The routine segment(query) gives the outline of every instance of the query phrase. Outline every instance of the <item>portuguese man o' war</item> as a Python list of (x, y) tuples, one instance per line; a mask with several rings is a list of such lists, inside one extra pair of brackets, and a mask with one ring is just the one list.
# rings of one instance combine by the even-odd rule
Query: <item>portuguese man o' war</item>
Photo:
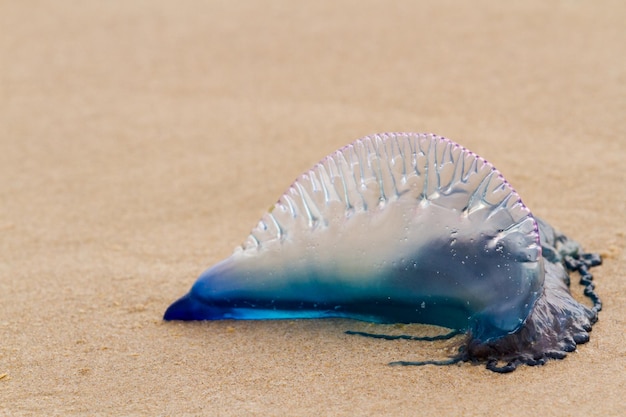
[[(511, 372), (520, 364), (541, 365), (551, 358), (560, 359), (587, 340), (601, 306), (588, 269), (602, 262), (598, 255), (584, 253), (579, 245), (533, 215), (499, 171), (482, 158), (448, 139), (430, 134), (388, 133), (363, 138), (333, 153), (298, 178), (261, 219), (244, 243), (229, 257), (202, 273), (188, 294), (172, 304), (165, 313), (164, 320), (347, 318), (379, 323), (416, 323), (433, 324), (453, 329), (445, 338), (465, 332), (465, 339), (457, 354), (446, 361), (393, 362), (399, 365), (449, 364), (459, 362), (485, 363), (488, 369), (498, 372)], [(570, 293), (568, 271), (577, 271), (593, 306), (589, 308), (575, 300)], [(390, 339), (419, 337), (347, 332), (366, 336)]]

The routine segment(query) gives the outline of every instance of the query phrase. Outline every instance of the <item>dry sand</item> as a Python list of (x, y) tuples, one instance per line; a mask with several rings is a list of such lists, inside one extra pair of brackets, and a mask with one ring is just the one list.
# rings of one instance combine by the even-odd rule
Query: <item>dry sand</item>
[[(340, 1), (296, 3), (289, 1), (4, 1), (0, 3), (0, 340), (0, 415), (505, 415), (625, 415), (626, 219), (626, 7), (622, 1), (429, 2)], [(363, 135), (384, 131), (435, 131), (464, 145), (496, 164), (535, 212), (583, 243), (586, 249), (605, 254), (605, 264), (594, 272), (605, 307), (588, 343), (564, 359), (502, 376), (469, 364), (447, 367), (399, 368), (385, 365), (392, 360), (444, 357), (447, 344), (389, 342), (346, 336), (345, 329), (369, 329), (367, 324), (338, 320), (257, 322), (165, 323), (160, 319), (167, 305), (185, 292), (203, 269), (228, 255), (291, 181), (323, 156)]]

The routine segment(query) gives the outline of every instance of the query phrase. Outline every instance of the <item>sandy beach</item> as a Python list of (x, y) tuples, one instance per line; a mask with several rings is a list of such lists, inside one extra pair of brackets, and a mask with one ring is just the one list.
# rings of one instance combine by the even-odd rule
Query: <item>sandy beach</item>
[[(295, 3), (288, 1), (56, 1), (0, 1), (0, 416), (141, 416), (342, 416), (419, 415), (626, 416), (626, 95), (626, 7), (623, 2), (543, 1), (352, 1)], [(365, 135), (390, 131), (434, 132), (454, 140), (490, 161), (503, 173), (531, 210), (582, 244), (586, 250), (603, 254), (605, 263), (592, 271), (604, 306), (588, 342), (562, 360), (501, 375), (471, 364), (443, 367), (390, 367), (389, 361), (443, 358), (452, 353), (447, 342), (382, 341), (345, 335), (344, 330), (381, 331), (386, 327), (346, 320), (163, 322), (166, 306), (185, 293), (203, 270), (229, 255), (293, 180), (325, 155)], [(411, 334), (436, 334), (442, 329), (413, 325), (400, 329)], [(573, 294), (583, 301), (581, 288), (574, 284)]]

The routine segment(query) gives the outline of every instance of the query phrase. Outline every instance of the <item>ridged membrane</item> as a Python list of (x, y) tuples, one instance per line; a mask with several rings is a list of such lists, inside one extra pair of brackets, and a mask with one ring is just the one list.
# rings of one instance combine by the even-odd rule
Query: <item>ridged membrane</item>
[[(455, 210), (465, 216), (474, 215), (511, 227), (528, 217), (530, 213), (518, 196), (494, 167), (486, 161), (464, 148), (444, 138), (426, 134), (400, 134), (379, 135), (363, 138), (337, 151), (300, 176), (262, 219), (243, 245), (243, 249), (255, 249), (274, 244), (282, 244), (287, 232), (292, 240), (296, 240), (309, 230), (339, 225), (354, 216), (374, 214), (384, 210), (386, 206), (401, 199), (417, 205), (437, 204), (450, 210)], [(538, 243), (538, 234), (534, 239)]]

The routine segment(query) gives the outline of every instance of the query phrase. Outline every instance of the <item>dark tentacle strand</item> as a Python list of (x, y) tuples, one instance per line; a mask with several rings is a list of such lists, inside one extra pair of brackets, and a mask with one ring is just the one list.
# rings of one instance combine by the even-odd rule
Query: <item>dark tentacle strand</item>
[(520, 359), (516, 359), (509, 362), (503, 366), (498, 366), (498, 360), (489, 360), (486, 365), (487, 369), (497, 373), (509, 373), (515, 371), (519, 365), (523, 363)]
[(420, 366), (429, 365), (442, 366), (446, 366), (454, 364), (461, 362), (465, 360), (465, 357), (459, 356), (447, 360), (435, 361), (437, 360), (419, 361), (398, 361), (390, 362), (389, 365), (394, 366)]
[(464, 333), (457, 330), (454, 330), (446, 334), (434, 336), (422, 336), (400, 335), (394, 335), (376, 334), (364, 332), (356, 331), (346, 331), (345, 334), (351, 335), (355, 335), (379, 339), (390, 340), (402, 340), (425, 341), (432, 341), (447, 340)]
[[(453, 330), (450, 332), (445, 334), (434, 336), (422, 336), (400, 335), (394, 335), (378, 334), (356, 331), (346, 331), (345, 334), (388, 340), (401, 340), (424, 341), (434, 341), (447, 340), (464, 333), (458, 330)], [(444, 360), (408, 361), (398, 361), (390, 362), (389, 365), (394, 366), (422, 366), (426, 365), (445, 366), (454, 364), (468, 360), (464, 354), (464, 349), (461, 347), (458, 354), (450, 359)]]
[(593, 305), (592, 310), (598, 313), (602, 308), (602, 303), (595, 291), (595, 286), (593, 282), (593, 276), (589, 271), (590, 268), (601, 265), (602, 260), (599, 254), (589, 253), (578, 255), (568, 255), (564, 257), (564, 264), (569, 271), (577, 271), (580, 275), (580, 279), (579, 284), (584, 286), (584, 295), (586, 296), (592, 301)]

